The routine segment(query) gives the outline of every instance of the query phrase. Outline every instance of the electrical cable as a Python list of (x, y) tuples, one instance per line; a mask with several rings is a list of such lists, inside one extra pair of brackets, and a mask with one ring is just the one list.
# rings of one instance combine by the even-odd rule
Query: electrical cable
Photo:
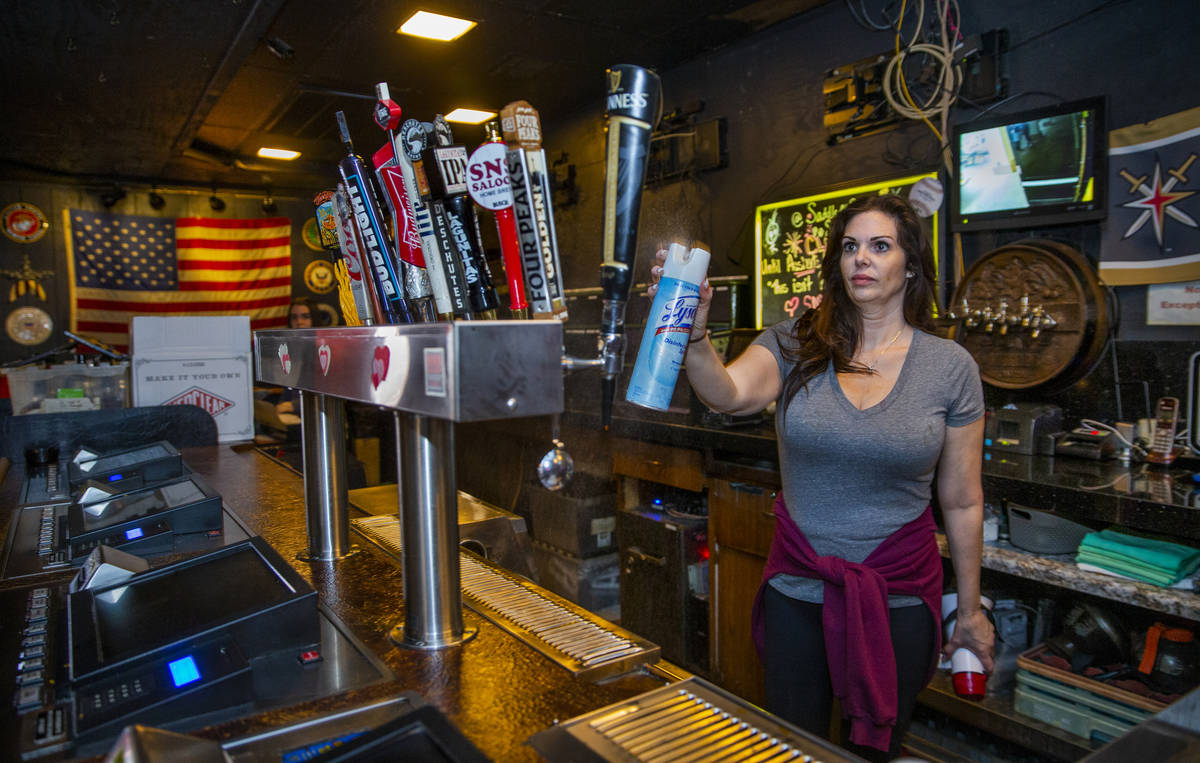
[[(898, 115), (911, 119), (923, 121), (934, 134), (941, 145), (945, 142), (943, 136), (947, 130), (949, 108), (954, 102), (962, 83), (961, 67), (954, 63), (953, 47), (948, 37), (948, 19), (950, 11), (950, 0), (937, 0), (938, 17), (940, 28), (940, 44), (916, 42), (916, 38), (906, 46), (901, 47), (901, 35), (898, 28), (895, 38), (895, 56), (888, 62), (882, 82), (884, 98)], [(905, 58), (915, 54), (921, 54), (933, 60), (939, 67), (934, 90), (921, 106), (917, 104), (909, 87), (904, 71)], [(922, 0), (918, 7), (919, 18), (918, 27), (923, 24), (925, 8)], [(928, 119), (932, 116), (938, 116), (942, 124), (941, 131)], [(944, 147), (941, 152), (948, 171), (951, 165)], [(902, 0), (900, 16), (901, 24), (906, 10), (906, 0)]]
[[(1035, 95), (1053, 98), (1062, 103), (1065, 99), (1059, 95), (1046, 91), (1038, 91), (1025, 91), (1008, 97), (994, 103), (983, 109), (969, 120), (966, 123), (972, 122), (1000, 107), (1023, 97)], [(979, 108), (977, 105), (965, 99), (961, 99), (965, 102), (975, 108)]]
[[(866, 23), (869, 27), (878, 31), (889, 31), (893, 29), (895, 25), (891, 24), (881, 25), (874, 21), (868, 14), (865, 7), (865, 0), (859, 0), (859, 5), (862, 16)], [(882, 10), (885, 20), (887, 17), (886, 8)]]
[(1146, 455), (1146, 451), (1138, 445), (1125, 437), (1114, 427), (1104, 423), (1091, 419), (1084, 418), (1080, 420), (1080, 423), (1094, 429), (1103, 429), (1115, 435), (1117, 439), (1125, 445), (1144, 456)]

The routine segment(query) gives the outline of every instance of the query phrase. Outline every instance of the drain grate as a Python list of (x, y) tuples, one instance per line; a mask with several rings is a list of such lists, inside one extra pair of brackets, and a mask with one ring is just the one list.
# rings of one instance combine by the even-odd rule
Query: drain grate
[(607, 760), (659, 762), (671, 761), (764, 763), (782, 761), (800, 761), (808, 763), (861, 760), (821, 739), (803, 732), (701, 679), (693, 677), (564, 722), (530, 737), (529, 744), (547, 760)]
[[(595, 680), (621, 674), (659, 660), (660, 647), (595, 615), (589, 611), (471, 553), (460, 549), (460, 572), (463, 601), (472, 609), (579, 676)], [(397, 558), (402, 556), (398, 518), (389, 515), (353, 519), (352, 524), (358, 532)]]

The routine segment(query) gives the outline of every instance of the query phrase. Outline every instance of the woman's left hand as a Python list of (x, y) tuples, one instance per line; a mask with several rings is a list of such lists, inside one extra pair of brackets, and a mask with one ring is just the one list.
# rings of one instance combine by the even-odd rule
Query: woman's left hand
[(955, 626), (952, 636), (943, 646), (943, 654), (948, 658), (959, 648), (965, 647), (975, 654), (981, 661), (987, 673), (992, 673), (994, 666), (993, 656), (994, 648), (994, 629), (984, 610), (980, 607), (972, 614), (964, 616), (960, 612), (955, 619)]

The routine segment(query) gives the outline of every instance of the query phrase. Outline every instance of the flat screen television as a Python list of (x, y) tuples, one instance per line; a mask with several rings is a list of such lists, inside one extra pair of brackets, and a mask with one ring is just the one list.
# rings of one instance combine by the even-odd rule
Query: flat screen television
[(1107, 214), (1107, 136), (1105, 98), (1097, 97), (1004, 115), (973, 120), (953, 126), (950, 138), (957, 181), (951, 184), (950, 224), (953, 231), (988, 230), (1037, 227), (1100, 220)]

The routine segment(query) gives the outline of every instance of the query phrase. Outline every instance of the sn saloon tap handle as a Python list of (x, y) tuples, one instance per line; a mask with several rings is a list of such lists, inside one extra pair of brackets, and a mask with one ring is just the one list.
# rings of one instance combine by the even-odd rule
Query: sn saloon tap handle
[(616, 65), (607, 69), (605, 194), (604, 201), (602, 285), (603, 293), (600, 346), (604, 363), (602, 383), (602, 423), (607, 430), (611, 419), (612, 402), (616, 389), (616, 381), (623, 366), (625, 309), (632, 283), (632, 273), (635, 260), (638, 219), (648, 158), (651, 133), (661, 115), (661, 81), (653, 71), (634, 65)]
[(508, 289), (510, 315), (514, 318), (528, 318), (528, 304), (525, 291), (525, 280), (513, 203), (513, 197), (506, 159), (507, 147), (500, 136), (499, 128), (494, 121), (485, 125), (487, 139), (470, 156), (468, 164), (468, 191), (474, 202), (494, 213)]
[(344, 185), (359, 238), (362, 256), (371, 275), (371, 283), (376, 292), (382, 320), (387, 323), (397, 324), (414, 322), (412, 313), (404, 294), (404, 288), (397, 265), (387, 245), (387, 235), (382, 211), (370, 180), (370, 172), (360, 157), (355, 153), (343, 112), (339, 110), (335, 115), (342, 142), (347, 154), (338, 164), (339, 177)]

